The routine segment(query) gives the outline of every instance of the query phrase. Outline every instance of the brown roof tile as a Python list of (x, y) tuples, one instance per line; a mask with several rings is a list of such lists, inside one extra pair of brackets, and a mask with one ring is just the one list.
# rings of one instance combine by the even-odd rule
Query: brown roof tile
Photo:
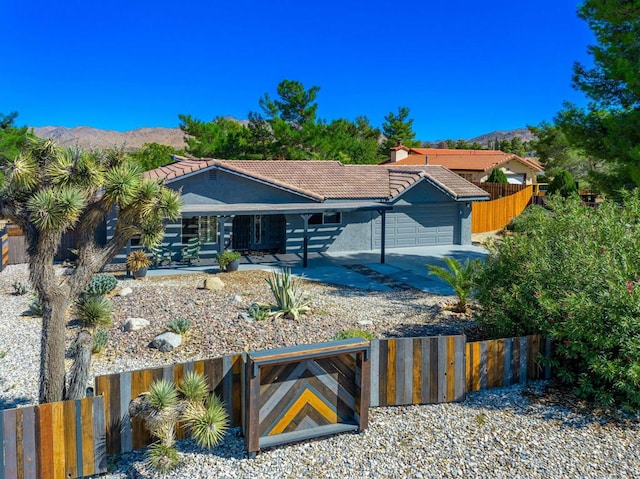
[(395, 164), (379, 165), (345, 165), (336, 161), (233, 160), (185, 159), (178, 157), (175, 163), (147, 172), (148, 177), (163, 178), (170, 181), (190, 173), (213, 167), (280, 187), (319, 201), (330, 199), (370, 199), (383, 200), (395, 197), (417, 182), (424, 178), (456, 199), (474, 197), (489, 198), (485, 192), (455, 174), (440, 166), (428, 165), (404, 166)]

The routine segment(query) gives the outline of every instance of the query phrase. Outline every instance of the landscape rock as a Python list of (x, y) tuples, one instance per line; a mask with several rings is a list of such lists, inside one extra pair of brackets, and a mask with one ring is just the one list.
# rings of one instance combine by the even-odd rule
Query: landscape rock
[(371, 320), (360, 320), (359, 319), (358, 324), (364, 326), (369, 326), (373, 324), (373, 321)]
[(149, 326), (150, 322), (143, 318), (127, 318), (124, 323), (122, 328), (124, 332), (128, 332), (140, 330), (148, 326)]
[(168, 352), (172, 351), (176, 348), (181, 345), (182, 341), (182, 336), (178, 334), (171, 332), (166, 332), (157, 336), (153, 339), (150, 346), (155, 348), (162, 352)]
[(216, 277), (209, 277), (204, 280), (203, 288), (209, 290), (222, 290), (225, 286), (225, 285), (220, 278)]
[(243, 300), (242, 296), (238, 295), (236, 295), (232, 297), (232, 301), (239, 303), (243, 302)]
[(254, 322), (255, 320), (252, 315), (246, 312), (241, 312), (238, 314), (238, 318), (240, 319), (244, 319), (249, 322)]
[(129, 287), (123, 287), (117, 294), (117, 296), (125, 297), (132, 293), (134, 291)]

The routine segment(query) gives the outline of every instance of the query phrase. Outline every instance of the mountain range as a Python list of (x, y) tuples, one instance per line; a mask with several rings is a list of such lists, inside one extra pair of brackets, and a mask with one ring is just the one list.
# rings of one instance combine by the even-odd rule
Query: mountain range
[[(86, 149), (102, 149), (114, 147), (121, 147), (127, 151), (134, 151), (141, 148), (146, 143), (156, 143), (171, 146), (177, 149), (185, 148), (184, 133), (178, 128), (168, 128), (162, 127), (142, 128), (121, 132), (84, 126), (70, 128), (53, 126), (44, 126), (42, 127), (33, 127), (33, 131), (36, 136), (43, 138), (53, 138), (60, 146), (67, 147), (77, 146)], [(495, 131), (466, 140), (470, 143), (475, 142), (486, 145), (489, 140), (510, 140), (517, 135), (524, 141), (529, 141), (535, 138), (527, 128), (505, 131)]]

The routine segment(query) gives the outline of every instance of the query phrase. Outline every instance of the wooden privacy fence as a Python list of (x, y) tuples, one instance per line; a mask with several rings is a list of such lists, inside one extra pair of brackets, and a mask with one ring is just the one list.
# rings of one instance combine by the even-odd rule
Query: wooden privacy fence
[[(129, 418), (128, 409), (130, 401), (148, 389), (152, 382), (159, 379), (163, 379), (177, 383), (191, 370), (205, 375), (208, 381), (210, 391), (215, 392), (225, 403), (230, 420), (231, 426), (240, 426), (242, 411), (241, 393), (242, 389), (241, 376), (244, 362), (241, 354), (196, 361), (157, 368), (119, 373), (97, 377), (95, 381), (95, 393), (104, 397), (105, 419), (107, 427), (106, 436), (107, 453), (116, 454), (144, 447), (152, 442), (142, 420)], [(184, 437), (184, 430), (178, 426), (176, 434), (179, 439)]]
[(472, 202), (472, 233), (480, 233), (497, 230), (505, 227), (510, 221), (521, 213), (532, 200), (532, 186), (527, 186), (526, 188), (518, 192), (505, 197), (494, 200), (483, 202)]
[(0, 273), (5, 267), (9, 261), (9, 237), (6, 229), (0, 229)]
[(0, 471), (0, 479), (60, 479), (81, 477), (105, 473), (107, 468), (107, 456), (105, 445), (104, 401), (102, 397), (92, 397), (80, 400), (59, 402), (0, 411)]
[(472, 182), (472, 183), (485, 191), (490, 194), (491, 200), (493, 200), (508, 196), (519, 192), (527, 188), (527, 185), (517, 184), (502, 183), (484, 182)]

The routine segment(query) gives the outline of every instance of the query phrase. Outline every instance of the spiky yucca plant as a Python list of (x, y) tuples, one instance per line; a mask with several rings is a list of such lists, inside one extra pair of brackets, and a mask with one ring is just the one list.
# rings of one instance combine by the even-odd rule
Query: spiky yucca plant
[(193, 402), (202, 402), (208, 394), (208, 386), (204, 375), (191, 371), (185, 375), (184, 379), (181, 380), (178, 388), (186, 400)]
[(113, 321), (112, 315), (113, 307), (111, 300), (101, 295), (83, 295), (78, 302), (76, 308), (78, 317), (84, 326), (88, 327), (107, 326), (111, 325)]
[(228, 426), (228, 416), (222, 402), (216, 395), (209, 394), (206, 377), (198, 373), (190, 371), (180, 383), (178, 388), (170, 381), (158, 380), (151, 384), (148, 392), (134, 399), (129, 406), (129, 416), (141, 418), (152, 435), (158, 439), (157, 443), (149, 448), (147, 455), (147, 465), (156, 472), (163, 473), (177, 465), (179, 460), (175, 446), (175, 428), (178, 421), (183, 421), (187, 429), (199, 445), (205, 447), (212, 447), (221, 440)]
[(290, 268), (285, 268), (280, 272), (273, 272), (266, 280), (274, 296), (275, 304), (272, 310), (271, 315), (276, 318), (283, 317), (290, 317), (298, 321), (300, 320), (300, 316), (310, 310), (309, 303), (301, 288), (301, 283), (299, 279), (292, 276)]
[(474, 285), (473, 282), (473, 277), (477, 264), (477, 260), (473, 261), (466, 259), (464, 264), (454, 258), (444, 256), (443, 258), (448, 268), (435, 265), (426, 265), (429, 269), (430, 273), (437, 276), (447, 282), (454, 290), (458, 297), (458, 301), (455, 308), (456, 312), (464, 313), (467, 309), (468, 299), (472, 293)]
[(212, 395), (204, 402), (190, 402), (185, 408), (183, 412), (182, 417), (191, 435), (198, 445), (202, 447), (211, 447), (217, 444), (221, 440), (225, 433), (228, 425), (228, 415), (221, 400), (217, 396)]

